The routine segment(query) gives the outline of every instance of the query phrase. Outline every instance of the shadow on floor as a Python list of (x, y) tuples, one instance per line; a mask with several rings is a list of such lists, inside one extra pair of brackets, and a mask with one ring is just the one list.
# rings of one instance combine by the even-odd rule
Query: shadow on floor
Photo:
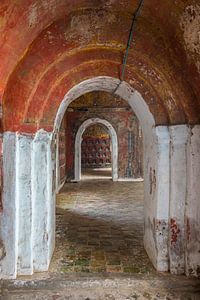
[(66, 184), (58, 196), (57, 203), (57, 227), (56, 250), (53, 257), (50, 270), (56, 272), (101, 272), (124, 273), (153, 273), (154, 270), (144, 249), (143, 242), (143, 224), (144, 220), (143, 211), (143, 183), (114, 183), (111, 181), (97, 181), (95, 184), (91, 181), (74, 184)]

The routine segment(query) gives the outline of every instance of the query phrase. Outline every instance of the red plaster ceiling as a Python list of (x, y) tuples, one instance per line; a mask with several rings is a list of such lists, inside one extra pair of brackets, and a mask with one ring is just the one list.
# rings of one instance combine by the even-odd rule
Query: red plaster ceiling
[[(4, 130), (21, 130), (27, 126), (34, 128), (46, 126), (51, 127), (60, 102), (68, 90), (76, 84), (87, 78), (104, 75), (119, 77), (122, 60), (128, 37), (132, 16), (137, 4), (137, 1), (119, 0), (79, 0), (75, 1), (67, 0), (1, 0), (0, 7), (0, 71), (0, 97), (3, 102), (3, 120)], [(146, 0), (137, 25), (134, 41), (129, 57), (126, 75), (126, 81), (140, 92), (143, 96), (155, 118), (157, 124), (168, 124), (199, 123), (200, 117), (200, 43), (199, 39), (200, 17), (200, 8), (199, 1)]]
[(69, 108), (91, 108), (96, 107), (103, 108), (107, 107), (108, 108), (128, 108), (130, 107), (127, 101), (124, 100), (118, 96), (115, 96), (109, 93), (105, 92), (95, 91), (97, 92), (91, 92), (83, 95), (74, 101), (70, 104)]

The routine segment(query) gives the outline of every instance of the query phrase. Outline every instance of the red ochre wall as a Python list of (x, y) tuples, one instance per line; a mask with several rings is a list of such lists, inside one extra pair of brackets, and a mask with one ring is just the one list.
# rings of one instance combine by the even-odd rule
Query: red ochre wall
[[(129, 111), (114, 111), (113, 112), (111, 108), (110, 111), (104, 112), (98, 112), (98, 114), (92, 112), (84, 111), (72, 111), (74, 112), (67, 111), (65, 115), (66, 129), (66, 175), (67, 180), (70, 180), (74, 178), (74, 161), (75, 139), (76, 134), (78, 130), (82, 123), (88, 119), (93, 118), (99, 118), (107, 120), (114, 128), (116, 131), (118, 138), (119, 153), (118, 164), (119, 165), (118, 172), (120, 178), (131, 177), (137, 178), (142, 177), (142, 142), (141, 131), (139, 128), (138, 121), (136, 117), (133, 112)], [(129, 153), (130, 146), (128, 146), (130, 135), (132, 136), (132, 151), (133, 152)]]

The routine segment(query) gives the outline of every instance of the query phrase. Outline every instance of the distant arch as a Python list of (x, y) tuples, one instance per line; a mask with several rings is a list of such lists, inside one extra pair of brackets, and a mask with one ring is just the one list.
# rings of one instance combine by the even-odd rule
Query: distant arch
[(80, 181), (81, 179), (81, 150), (82, 136), (85, 130), (91, 125), (97, 124), (101, 124), (105, 126), (107, 128), (111, 138), (112, 150), (112, 177), (113, 181), (117, 181), (118, 179), (118, 140), (116, 132), (112, 125), (107, 121), (105, 119), (95, 118), (90, 118), (82, 123), (77, 132), (75, 140), (75, 151), (74, 172), (74, 181)]

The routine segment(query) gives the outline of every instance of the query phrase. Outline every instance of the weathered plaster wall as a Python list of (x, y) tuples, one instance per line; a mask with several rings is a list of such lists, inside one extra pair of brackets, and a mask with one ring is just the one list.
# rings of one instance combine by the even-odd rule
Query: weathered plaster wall
[(2, 246), (4, 249), (4, 254), (0, 261), (0, 271), (1, 277), (9, 278), (12, 277), (16, 277), (17, 273), (17, 266), (16, 268), (17, 260), (17, 255), (18, 233), (18, 225), (19, 221), (18, 214), (18, 197), (16, 197), (17, 188), (16, 185), (16, 133), (4, 133), (3, 144), (3, 169), (4, 177), (3, 208), (3, 212), (0, 212), (0, 239), (2, 242)]
[(175, 127), (170, 128), (170, 134), (171, 138), (170, 145), (171, 149), (170, 150), (170, 202), (169, 212), (170, 216), (170, 225), (169, 240), (170, 244), (169, 248), (170, 258), (170, 269), (171, 273), (178, 274), (183, 274), (185, 270), (185, 229), (185, 218), (187, 183), (187, 157), (186, 148), (188, 141), (189, 136), (188, 127), (179, 125)]
[(200, 200), (200, 186), (199, 182), (200, 174), (200, 125), (198, 125), (190, 128), (189, 138), (187, 146), (187, 196), (186, 200), (185, 223), (185, 232), (186, 252), (185, 256), (186, 264), (186, 271), (187, 275), (200, 276)]
[(59, 138), (59, 150), (58, 148), (59, 154), (59, 176), (60, 184), (61, 184), (65, 181), (66, 175), (66, 140), (66, 120), (64, 119), (61, 124), (61, 126), (58, 135), (59, 135), (58, 140)]
[(23, 135), (9, 132), (4, 134), (3, 144), (4, 158), (3, 164), (4, 168), (4, 184), (3, 203), (4, 207), (0, 220), (0, 238), (3, 249), (3, 257), (0, 257), (0, 278), (14, 278), (18, 275), (29, 275), (35, 272), (47, 270), (49, 265), (54, 248), (55, 240), (55, 187), (52, 176), (55, 174), (55, 167), (54, 154), (52, 150), (52, 135), (42, 130), (35, 135)]
[[(46, 0), (20, 0), (17, 4), (10, 0), (7, 4), (1, 3), (0, 9), (1, 17), (1, 35), (0, 52), (1, 62), (0, 93), (4, 111), (3, 120), (4, 130), (28, 132), (36, 132), (38, 125), (51, 131), (52, 119), (56, 114), (60, 101), (68, 90), (83, 80), (101, 75), (119, 78), (124, 50), (126, 46), (133, 13), (137, 5), (137, 1), (91, 1), (87, 0), (74, 2), (67, 0), (58, 1), (52, 0), (48, 6)], [(199, 22), (199, 4), (197, 0), (172, 3), (170, 0), (160, 2), (153, 0), (145, 4), (137, 25), (137, 33), (134, 37), (134, 46), (130, 50), (125, 80), (142, 94), (154, 117), (157, 125), (178, 124), (190, 123), (196, 125), (199, 121), (199, 84), (200, 76), (198, 68), (199, 52), (198, 26)]]

